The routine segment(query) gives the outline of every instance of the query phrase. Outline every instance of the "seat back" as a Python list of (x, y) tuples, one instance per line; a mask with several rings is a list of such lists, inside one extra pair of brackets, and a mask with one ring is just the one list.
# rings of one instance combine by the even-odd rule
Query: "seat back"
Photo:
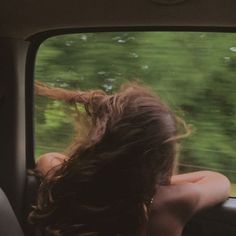
[(0, 236), (24, 236), (24, 234), (17, 219), (9, 202), (4, 192), (0, 188)]
[(40, 230), (34, 225), (29, 223), (27, 219), (27, 218), (29, 214), (32, 210), (32, 206), (35, 205), (37, 197), (38, 187), (39, 189), (40, 180), (35, 176), (31, 174), (28, 174), (27, 176), (25, 196), (24, 199), (24, 218), (23, 227), (25, 235), (30, 236), (42, 236), (42, 234)]

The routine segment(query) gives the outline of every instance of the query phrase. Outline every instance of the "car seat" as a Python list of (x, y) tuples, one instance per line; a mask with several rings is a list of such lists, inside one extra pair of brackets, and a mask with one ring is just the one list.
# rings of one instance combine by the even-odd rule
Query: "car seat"
[(0, 187), (0, 236), (24, 236), (24, 234), (12, 208), (5, 194)]

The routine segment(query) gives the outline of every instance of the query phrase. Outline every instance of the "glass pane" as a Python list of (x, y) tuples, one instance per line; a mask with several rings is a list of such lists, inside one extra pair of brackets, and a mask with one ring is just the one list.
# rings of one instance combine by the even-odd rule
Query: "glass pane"
[[(49, 85), (62, 88), (83, 90), (92, 89), (102, 89), (110, 93), (114, 92), (121, 84), (127, 81), (141, 81), (150, 86), (182, 117), (193, 126), (193, 135), (184, 141), (178, 167), (179, 172), (185, 172), (195, 170), (206, 169), (220, 171), (229, 177), (233, 183), (236, 183), (236, 159), (235, 155), (236, 137), (236, 82), (235, 78), (236, 64), (236, 35), (229, 33), (183, 32), (116, 32), (114, 33), (85, 33), (59, 36), (48, 39), (41, 46), (37, 55), (35, 74), (35, 79)], [(75, 130), (76, 112), (75, 107), (43, 97), (35, 96), (36, 157), (43, 153), (51, 151), (63, 151), (68, 145), (76, 134)], [(236, 184), (232, 184), (232, 193), (236, 196)]]

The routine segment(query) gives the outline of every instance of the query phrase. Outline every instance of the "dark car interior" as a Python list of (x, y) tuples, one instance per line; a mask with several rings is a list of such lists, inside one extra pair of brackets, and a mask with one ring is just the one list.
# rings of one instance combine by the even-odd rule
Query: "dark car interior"
[[(34, 79), (34, 67), (37, 49), (46, 38), (56, 35), (79, 32), (105, 32), (128, 31), (185, 31), (236, 32), (236, 2), (232, 0), (138, 0), (111, 0), (77, 1), (73, 0), (61, 1), (43, 1), (13, 0), (9, 1), (3, 0), (0, 4), (0, 112), (0, 223), (0, 236), (15, 236), (26, 235), (31, 236), (40, 234), (27, 220), (27, 216), (36, 198), (39, 180), (27, 170), (33, 169), (35, 165), (34, 154), (34, 93), (33, 89)], [(236, 235), (236, 199), (232, 196), (223, 204), (213, 208), (205, 210), (197, 215), (189, 222), (184, 231), (183, 236), (209, 236)]]

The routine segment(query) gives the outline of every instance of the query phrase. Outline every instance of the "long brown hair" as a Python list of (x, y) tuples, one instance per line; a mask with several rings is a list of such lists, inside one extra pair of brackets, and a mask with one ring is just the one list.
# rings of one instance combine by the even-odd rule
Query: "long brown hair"
[(158, 97), (145, 87), (135, 84), (126, 84), (116, 93), (109, 95), (101, 91), (95, 91), (79, 92), (45, 86), (37, 82), (36, 87), (36, 94), (45, 96), (71, 103), (79, 103), (84, 105), (88, 122), (88, 132), (83, 137), (79, 137), (73, 145), (68, 159), (47, 178), (43, 178), (39, 190), (37, 203), (30, 215), (30, 220), (42, 228), (46, 229), (49, 235), (100, 235), (104, 236), (123, 235), (138, 235), (139, 230), (147, 221), (145, 209), (149, 208), (150, 201), (155, 194), (155, 184), (168, 184), (172, 173), (177, 135), (176, 118), (170, 109)]

